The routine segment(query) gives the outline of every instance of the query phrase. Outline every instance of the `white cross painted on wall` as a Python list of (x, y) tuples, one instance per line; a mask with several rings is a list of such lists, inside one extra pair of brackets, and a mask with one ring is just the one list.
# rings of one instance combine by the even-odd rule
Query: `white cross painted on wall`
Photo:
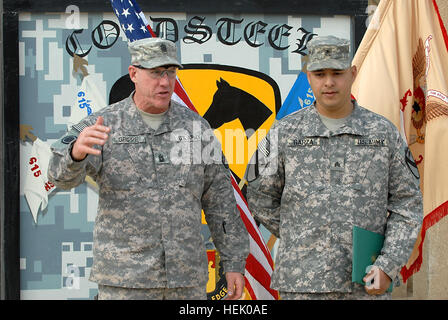
[(56, 38), (56, 31), (44, 31), (43, 24), (43, 20), (36, 20), (36, 30), (26, 30), (22, 31), (22, 38), (35, 38), (36, 42), (36, 70), (40, 71), (44, 70), (44, 39), (52, 38)]

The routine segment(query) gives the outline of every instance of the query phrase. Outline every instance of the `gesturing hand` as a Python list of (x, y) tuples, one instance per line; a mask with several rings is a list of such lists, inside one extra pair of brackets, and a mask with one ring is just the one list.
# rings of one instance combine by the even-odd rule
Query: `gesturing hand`
[(80, 134), (74, 144), (72, 150), (71, 155), (74, 160), (80, 161), (84, 159), (88, 154), (96, 155), (100, 155), (101, 151), (92, 147), (95, 145), (104, 145), (108, 138), (108, 133), (110, 132), (110, 128), (103, 125), (104, 119), (99, 115), (95, 124), (84, 129)]

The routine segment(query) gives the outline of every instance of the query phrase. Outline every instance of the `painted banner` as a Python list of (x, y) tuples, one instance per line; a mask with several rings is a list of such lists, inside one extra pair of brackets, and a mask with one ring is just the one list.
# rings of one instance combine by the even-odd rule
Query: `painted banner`
[[(210, 122), (220, 142), (233, 174), (232, 182), (241, 216), (251, 236), (251, 253), (245, 276), (248, 283), (244, 298), (273, 298), (276, 294), (269, 287), (269, 274), (274, 266), (277, 244), (266, 229), (253, 220), (245, 202), (245, 186), (243, 177), (248, 161), (256, 151), (258, 144), (268, 131), (298, 77), (307, 53), (306, 45), (313, 34), (326, 35), (331, 34), (350, 39), (352, 32), (351, 16), (291, 16), (280, 14), (212, 14), (148, 12), (146, 18), (154, 34), (176, 43), (179, 58), (184, 67), (178, 74), (180, 86), (175, 90), (179, 101), (184, 101)], [(91, 109), (117, 101), (127, 97), (132, 89), (127, 72), (130, 60), (127, 44), (128, 39), (112, 7), (110, 12), (73, 13), (19, 13), (19, 58), (20, 124), (29, 137), (34, 136), (49, 145), (64, 134), (75, 120)], [(92, 263), (93, 227), (97, 211), (98, 193), (94, 185), (85, 183), (69, 191), (56, 189), (49, 194), (47, 206), (33, 214), (22, 189), (20, 198), (21, 250), (21, 299), (93, 299), (97, 293), (97, 285), (88, 280)], [(216, 251), (204, 220), (202, 231), (209, 260), (209, 281), (207, 285), (208, 299), (221, 300), (225, 295), (219, 255)], [(28, 174), (29, 159), (22, 158), (21, 163), (21, 178)], [(24, 146), (31, 149), (31, 143), (24, 138)], [(182, 92), (186, 93), (191, 105), (185, 97)]]

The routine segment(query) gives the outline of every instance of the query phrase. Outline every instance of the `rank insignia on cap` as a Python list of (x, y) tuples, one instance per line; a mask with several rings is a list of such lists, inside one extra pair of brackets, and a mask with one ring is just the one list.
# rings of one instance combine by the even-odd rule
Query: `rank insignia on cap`
[(317, 36), (319, 37), (314, 37), (308, 42), (307, 47), (309, 51), (308, 57), (309, 59), (307, 67), (308, 71), (314, 71), (322, 69), (338, 69), (342, 70), (347, 69), (351, 66), (350, 51), (350, 41), (346, 39), (343, 39), (332, 36)]
[(131, 64), (138, 66), (138, 65), (148, 69), (156, 68), (161, 66), (174, 65), (180, 68), (183, 67), (177, 59), (177, 55), (175, 43), (169, 40), (158, 38), (144, 38), (129, 43), (128, 48), (131, 55)]

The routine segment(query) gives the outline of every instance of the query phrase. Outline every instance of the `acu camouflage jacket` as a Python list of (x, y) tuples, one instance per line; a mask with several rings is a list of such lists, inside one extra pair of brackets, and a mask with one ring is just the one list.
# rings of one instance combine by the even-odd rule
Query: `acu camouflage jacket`
[(421, 226), (423, 211), (418, 172), (409, 150), (393, 124), (383, 117), (361, 107), (355, 103), (354, 110), (344, 125), (335, 132), (330, 132), (322, 122), (314, 105), (296, 112), (275, 123), (269, 132), (270, 150), (265, 171), (249, 185), (247, 193), (249, 207), (253, 213), (280, 241), (271, 287), (280, 291), (297, 292), (351, 292), (352, 246), (352, 229), (354, 225), (385, 235), (385, 240), (381, 254), (374, 263), (393, 279), (397, 280), (399, 271), (409, 258)]
[[(205, 286), (208, 279), (208, 265), (204, 239), (201, 234), (201, 209), (203, 209), (215, 245), (220, 253), (224, 271), (234, 271), (244, 273), (245, 262), (249, 249), (248, 235), (237, 209), (228, 169), (222, 164), (221, 153), (218, 162), (191, 161), (194, 153), (209, 144), (199, 135), (210, 128), (207, 122), (197, 114), (173, 101), (160, 127), (155, 131), (145, 124), (131, 96), (85, 118), (52, 146), (53, 155), (48, 170), (49, 180), (62, 189), (70, 189), (84, 182), (86, 175), (91, 176), (99, 185), (99, 204), (94, 230), (94, 260), (90, 279), (100, 284), (136, 288)], [(75, 138), (84, 127), (94, 125), (98, 116), (103, 116), (105, 125), (111, 128), (108, 141), (101, 149), (101, 156), (88, 155), (82, 162), (73, 161), (69, 153)], [(182, 163), (175, 164), (172, 150), (184, 150)], [(199, 133), (193, 131), (195, 124)]]

